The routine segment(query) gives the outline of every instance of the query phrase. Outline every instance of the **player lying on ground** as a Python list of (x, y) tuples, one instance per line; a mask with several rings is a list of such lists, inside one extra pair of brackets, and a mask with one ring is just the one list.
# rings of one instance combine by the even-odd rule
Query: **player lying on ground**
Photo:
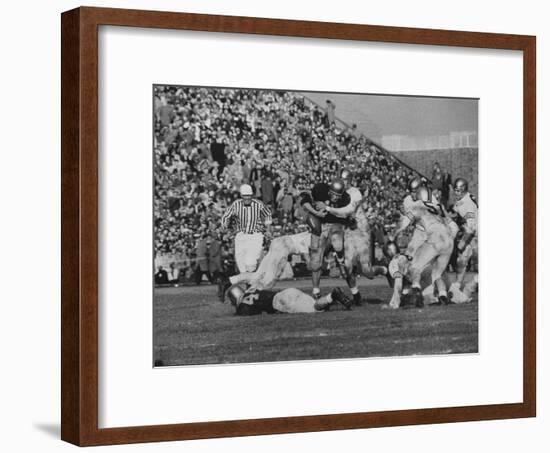
[(299, 234), (280, 236), (272, 240), (268, 253), (263, 258), (258, 268), (255, 272), (245, 272), (228, 278), (224, 277), (220, 280), (221, 287), (218, 291), (223, 302), (224, 294), (228, 287), (234, 284), (243, 283), (249, 284), (251, 289), (267, 290), (273, 287), (282, 274), (286, 265), (289, 256), (295, 254), (308, 255), (312, 235), (308, 232), (297, 233)]
[[(458, 228), (455, 223), (446, 218), (444, 210), (434, 202), (431, 190), (421, 185), (416, 191), (413, 200), (394, 235), (395, 237), (412, 223), (419, 224), (424, 230), (426, 234), (426, 239), (416, 250), (412, 260), (407, 257), (407, 261), (411, 261), (406, 270), (407, 276), (411, 282), (411, 298), (418, 307), (423, 306), (421, 283), (422, 272), (431, 265), (431, 281), (436, 287), (439, 301), (445, 304), (449, 303), (446, 286), (442, 278), (441, 278), (449, 262), (453, 249), (454, 241)], [(392, 308), (396, 308), (394, 303)]]
[[(457, 237), (455, 254), (457, 254), (456, 267), (456, 282), (452, 284), (450, 290), (453, 294), (453, 301), (460, 303), (465, 302), (471, 299), (471, 295), (477, 288), (477, 274), (464, 288), (464, 292), (462, 291), (467, 268), (472, 258), (477, 257), (478, 249), (477, 228), (478, 230), (478, 207), (476, 199), (468, 190), (468, 182), (462, 178), (458, 178), (453, 185), (456, 201), (450, 212), (455, 215), (456, 220), (460, 227), (459, 233)], [(468, 286), (468, 294), (465, 294), (466, 290), (466, 286)]]
[(258, 315), (264, 313), (270, 314), (279, 313), (315, 313), (328, 310), (330, 306), (336, 303), (340, 303), (348, 310), (351, 305), (351, 300), (346, 297), (340, 288), (335, 288), (326, 296), (315, 299), (311, 296), (295, 288), (289, 288), (281, 291), (259, 290), (250, 290), (246, 291), (239, 285), (232, 285), (227, 292), (227, 296), (231, 303), (236, 308), (236, 315), (243, 316)]

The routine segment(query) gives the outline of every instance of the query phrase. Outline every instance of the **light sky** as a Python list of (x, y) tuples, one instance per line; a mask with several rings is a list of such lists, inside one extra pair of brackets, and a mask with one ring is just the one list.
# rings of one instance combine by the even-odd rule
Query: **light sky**
[(381, 95), (343, 94), (303, 92), (305, 96), (325, 107), (325, 103), (328, 98), (336, 104), (336, 116), (349, 123), (356, 123), (359, 130), (375, 141), (380, 141), (382, 136), (395, 134), (422, 137), (438, 135), (445, 135), (457, 131), (470, 131), (477, 132), (478, 126), (478, 100), (472, 99), (415, 97)]

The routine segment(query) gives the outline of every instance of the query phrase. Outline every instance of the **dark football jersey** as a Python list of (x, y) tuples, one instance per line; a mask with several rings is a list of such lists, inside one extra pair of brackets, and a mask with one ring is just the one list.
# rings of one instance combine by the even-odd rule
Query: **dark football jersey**
[(245, 293), (241, 302), (237, 308), (236, 314), (242, 316), (258, 315), (264, 312), (270, 314), (277, 312), (273, 307), (273, 298), (277, 293), (276, 291), (262, 290), (253, 290)]
[(301, 205), (308, 203), (312, 204), (315, 202), (319, 202), (328, 203), (329, 197), (329, 186), (324, 183), (316, 183), (310, 192), (303, 192), (301, 195)]
[[(301, 194), (301, 205), (308, 203), (312, 204), (315, 202), (322, 202), (329, 205), (329, 196), (330, 186), (325, 183), (317, 183), (312, 187), (311, 193), (305, 192)], [(320, 219), (322, 223), (335, 223), (347, 225), (350, 219), (338, 217), (332, 214), (327, 214), (326, 216)], [(336, 204), (330, 206), (337, 208), (340, 208), (348, 205), (351, 201), (350, 195), (346, 192), (343, 194)]]

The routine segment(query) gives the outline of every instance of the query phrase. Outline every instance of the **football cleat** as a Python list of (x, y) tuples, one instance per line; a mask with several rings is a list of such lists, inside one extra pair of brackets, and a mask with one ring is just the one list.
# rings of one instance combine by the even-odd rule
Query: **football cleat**
[(331, 293), (332, 300), (338, 302), (343, 305), (346, 309), (346, 310), (350, 310), (352, 305), (352, 301), (348, 298), (340, 288), (334, 288)]
[(421, 291), (420, 288), (415, 287), (411, 289), (410, 298), (411, 296), (411, 303), (413, 303), (416, 308), (423, 308), (424, 306), (423, 296)]
[(362, 304), (362, 298), (360, 293), (358, 292), (352, 296), (353, 300), (353, 304), (356, 306), (361, 306)]
[(400, 300), (399, 308), (407, 309), (408, 308), (413, 308), (414, 306), (414, 301), (411, 293), (409, 291), (409, 293), (401, 295)]
[(450, 298), (445, 295), (442, 295), (438, 297), (439, 303), (440, 301), (442, 305), (450, 305), (454, 304)]

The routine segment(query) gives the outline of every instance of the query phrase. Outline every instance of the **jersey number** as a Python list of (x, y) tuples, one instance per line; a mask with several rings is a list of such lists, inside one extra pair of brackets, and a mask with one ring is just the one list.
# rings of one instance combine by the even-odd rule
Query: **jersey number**
[(259, 298), (259, 294), (258, 292), (254, 292), (246, 295), (243, 298), (242, 303), (244, 303), (248, 305), (254, 305), (254, 304)]
[(441, 205), (442, 204), (434, 205), (433, 203), (424, 201), (425, 202), (423, 202), (429, 212), (434, 215), (438, 215), (445, 218), (445, 214)]

